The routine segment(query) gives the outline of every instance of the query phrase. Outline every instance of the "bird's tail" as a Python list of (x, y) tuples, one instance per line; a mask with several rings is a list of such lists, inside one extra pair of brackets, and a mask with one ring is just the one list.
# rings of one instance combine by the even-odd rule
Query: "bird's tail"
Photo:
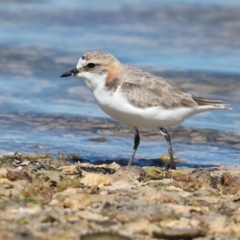
[(216, 100), (208, 99), (196, 96), (193, 95), (193, 98), (196, 103), (200, 106), (204, 106), (208, 107), (212, 109), (223, 109), (232, 110), (232, 107), (231, 109), (230, 104), (228, 104), (220, 100)]

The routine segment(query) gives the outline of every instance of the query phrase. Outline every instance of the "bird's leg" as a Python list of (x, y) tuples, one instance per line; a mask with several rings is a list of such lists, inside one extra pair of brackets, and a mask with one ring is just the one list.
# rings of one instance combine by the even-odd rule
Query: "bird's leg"
[(170, 159), (170, 168), (172, 169), (176, 169), (176, 168), (173, 157), (173, 153), (172, 148), (171, 139), (170, 135), (165, 128), (160, 128), (160, 130), (165, 137), (165, 140), (166, 138), (168, 144), (168, 148)]
[(133, 160), (138, 147), (140, 142), (140, 138), (139, 133), (137, 128), (135, 128), (136, 132), (135, 134), (134, 145), (131, 155), (128, 165), (129, 166), (131, 165)]

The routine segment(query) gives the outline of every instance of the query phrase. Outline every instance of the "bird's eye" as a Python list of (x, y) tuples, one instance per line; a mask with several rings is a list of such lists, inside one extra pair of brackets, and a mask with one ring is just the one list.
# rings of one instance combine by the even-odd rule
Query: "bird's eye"
[(92, 63), (88, 63), (87, 66), (89, 68), (93, 68), (97, 65), (93, 63)]

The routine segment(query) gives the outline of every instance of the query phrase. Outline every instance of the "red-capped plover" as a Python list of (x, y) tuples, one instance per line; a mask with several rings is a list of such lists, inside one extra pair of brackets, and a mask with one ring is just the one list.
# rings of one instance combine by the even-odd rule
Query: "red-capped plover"
[(140, 142), (139, 129), (151, 130), (158, 129), (167, 141), (170, 159), (170, 168), (174, 169), (175, 166), (170, 135), (165, 128), (178, 125), (188, 118), (195, 114), (211, 110), (226, 109), (230, 109), (229, 105), (219, 100), (212, 100), (194, 95), (172, 82), (139, 69), (123, 64), (112, 55), (103, 51), (95, 51), (84, 54), (78, 61), (76, 68), (62, 74), (61, 77), (76, 76), (84, 80), (87, 86), (92, 93), (96, 101), (102, 110), (113, 118), (126, 124), (134, 130), (135, 134), (134, 144), (128, 165), (131, 165)]

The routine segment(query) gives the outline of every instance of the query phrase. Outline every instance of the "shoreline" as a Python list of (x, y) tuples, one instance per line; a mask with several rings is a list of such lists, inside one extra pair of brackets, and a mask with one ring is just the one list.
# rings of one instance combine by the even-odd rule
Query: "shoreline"
[(240, 216), (240, 169), (230, 170), (224, 167), (204, 169), (182, 168), (167, 171), (158, 167), (141, 167), (137, 166), (123, 167), (115, 163), (98, 165), (78, 162), (72, 164), (67, 161), (68, 157), (63, 155), (58, 159), (54, 159), (48, 154), (18, 154), (0, 158), (0, 180), (1, 184), (0, 191), (0, 219), (1, 223), (0, 230), (0, 239), (20, 239), (24, 235), (31, 239), (93, 239), (100, 236), (99, 231), (107, 239), (160, 239), (164, 238), (201, 239), (210, 239), (214, 237), (229, 239), (235, 239), (239, 236)]

